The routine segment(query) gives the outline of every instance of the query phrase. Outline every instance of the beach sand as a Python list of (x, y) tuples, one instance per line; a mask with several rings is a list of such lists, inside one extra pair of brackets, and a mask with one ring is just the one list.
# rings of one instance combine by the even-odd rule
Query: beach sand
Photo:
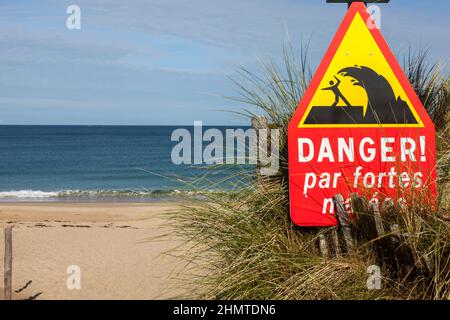
[[(164, 253), (178, 246), (182, 242), (174, 235), (165, 240), (149, 239), (172, 231), (164, 224), (165, 219), (157, 215), (165, 211), (179, 209), (181, 204), (169, 202), (165, 203), (0, 203), (0, 275), (3, 275), (4, 236), (2, 227), (13, 224), (13, 290), (17, 290), (31, 280), (31, 284), (20, 293), (13, 292), (13, 299), (23, 299), (38, 295), (35, 299), (160, 299), (184, 296), (175, 277), (184, 265), (180, 260)], [(69, 275), (66, 269), (72, 265), (80, 266), (81, 276), (81, 289), (68, 290), (66, 282)], [(0, 284), (0, 297), (3, 297), (3, 280)]]

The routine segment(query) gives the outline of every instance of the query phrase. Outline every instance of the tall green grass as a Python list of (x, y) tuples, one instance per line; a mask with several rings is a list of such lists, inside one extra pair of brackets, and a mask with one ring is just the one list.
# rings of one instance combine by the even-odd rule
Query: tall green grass
[(436, 129), (440, 130), (444, 128), (448, 125), (448, 107), (450, 103), (450, 99), (448, 83), (448, 79), (443, 78), (441, 74), (442, 65), (439, 63), (430, 63), (427, 61), (428, 49), (422, 49), (414, 50), (410, 47), (407, 54), (404, 55), (403, 60), (403, 68), (405, 73), (435, 125)]
[[(184, 285), (191, 289), (192, 298), (209, 299), (450, 299), (450, 232), (448, 214), (450, 199), (442, 197), (439, 212), (426, 212), (418, 206), (413, 206), (406, 212), (397, 212), (394, 216), (401, 232), (407, 234), (416, 255), (427, 258), (429, 269), (418, 272), (414, 261), (404, 261), (401, 270), (383, 266), (382, 288), (378, 290), (368, 290), (366, 283), (368, 277), (367, 267), (377, 262), (377, 253), (370, 241), (360, 243), (356, 251), (338, 257), (325, 259), (320, 255), (317, 245), (318, 237), (327, 229), (295, 227), (289, 219), (289, 204), (287, 182), (287, 147), (284, 139), (280, 153), (281, 168), (279, 176), (250, 179), (247, 187), (228, 194), (211, 195), (201, 201), (196, 201), (179, 212), (170, 213), (169, 219), (174, 227), (186, 240), (183, 257), (186, 262), (185, 274), (190, 273), (190, 277), (184, 277)], [(287, 125), (307, 87), (311, 78), (307, 60), (307, 49), (302, 49), (297, 59), (291, 47), (287, 45), (284, 56), (284, 64), (281, 68), (273, 63), (262, 63), (262, 75), (251, 73), (244, 69), (240, 70), (240, 79), (236, 82), (240, 91), (239, 101), (258, 108), (273, 125), (285, 132), (280, 136), (286, 138)], [(406, 58), (405, 71), (438, 128), (438, 157), (440, 190), (445, 193), (450, 176), (448, 103), (449, 99), (448, 88), (435, 67), (426, 67), (426, 52), (421, 51), (414, 55), (411, 50)], [(249, 118), (254, 114), (247, 112)]]

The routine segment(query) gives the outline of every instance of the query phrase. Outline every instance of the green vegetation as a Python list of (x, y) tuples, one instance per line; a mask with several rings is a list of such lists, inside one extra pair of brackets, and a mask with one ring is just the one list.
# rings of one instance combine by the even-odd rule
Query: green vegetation
[[(393, 262), (382, 261), (382, 286), (380, 290), (368, 290), (366, 283), (368, 277), (367, 267), (379, 262), (379, 252), (383, 245), (382, 241), (361, 240), (355, 251), (335, 257), (325, 258), (320, 255), (317, 245), (319, 234), (325, 233), (326, 229), (298, 228), (290, 222), (287, 184), (286, 141), (281, 149), (281, 173), (275, 177), (259, 177), (244, 190), (239, 190), (231, 196), (226, 194), (212, 195), (180, 212), (170, 213), (170, 220), (178, 232), (185, 237), (188, 250), (184, 257), (187, 262), (185, 273), (196, 272), (185, 283), (191, 290), (193, 298), (222, 299), (450, 299), (450, 226), (449, 222), (450, 202), (448, 187), (450, 176), (450, 151), (449, 90), (448, 81), (443, 80), (436, 65), (428, 66), (426, 62), (426, 51), (420, 51), (415, 54), (411, 52), (405, 58), (405, 71), (436, 125), (437, 132), (439, 187), (440, 191), (439, 210), (433, 213), (421, 206), (419, 199), (406, 212), (394, 207), (382, 212), (384, 220), (397, 223), (405, 239), (393, 251), (399, 250), (407, 244), (416, 259), (405, 259)], [(263, 64), (264, 78), (241, 69), (242, 81), (237, 82), (242, 93), (238, 101), (258, 107), (268, 118), (270, 123), (285, 131), (280, 135), (286, 138), (287, 125), (311, 78), (306, 59), (307, 50), (302, 50), (298, 61), (289, 46), (285, 51), (284, 67), (280, 69), (274, 64)], [(419, 265), (418, 261), (426, 262)]]

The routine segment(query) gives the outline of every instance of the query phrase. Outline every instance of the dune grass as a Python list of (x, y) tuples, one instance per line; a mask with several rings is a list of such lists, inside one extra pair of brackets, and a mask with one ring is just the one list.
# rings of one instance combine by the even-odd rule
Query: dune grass
[[(408, 211), (394, 209), (384, 213), (385, 220), (395, 221), (418, 260), (408, 260), (392, 263), (384, 263), (382, 267), (382, 286), (380, 290), (368, 290), (366, 283), (368, 277), (367, 267), (377, 263), (377, 253), (382, 245), (379, 241), (361, 241), (355, 251), (336, 257), (326, 259), (320, 255), (317, 244), (318, 236), (326, 232), (325, 228), (299, 228), (293, 225), (288, 216), (289, 208), (287, 181), (287, 148), (284, 140), (280, 152), (281, 170), (277, 177), (253, 177), (247, 187), (228, 194), (211, 195), (179, 212), (170, 213), (170, 220), (178, 232), (185, 237), (188, 250), (184, 257), (187, 262), (186, 273), (195, 272), (184, 284), (191, 289), (192, 298), (207, 299), (450, 299), (450, 229), (449, 222), (450, 200), (447, 196), (450, 172), (449, 118), (448, 114), (449, 98), (448, 84), (440, 77), (437, 66), (426, 66), (426, 52), (421, 51), (414, 55), (411, 51), (405, 59), (405, 71), (439, 130), (437, 136), (439, 176), (440, 203), (438, 212), (431, 212), (417, 203), (412, 205)], [(272, 63), (262, 65), (263, 77), (244, 70), (240, 71), (241, 79), (237, 82), (241, 95), (239, 101), (257, 107), (273, 125), (284, 131), (281, 137), (286, 137), (287, 125), (311, 78), (306, 57), (307, 50), (302, 50), (298, 61), (289, 46), (285, 51), (283, 69)], [(417, 262), (426, 260), (425, 268)], [(396, 251), (406, 244), (400, 242)], [(195, 268), (190, 268), (195, 261)]]

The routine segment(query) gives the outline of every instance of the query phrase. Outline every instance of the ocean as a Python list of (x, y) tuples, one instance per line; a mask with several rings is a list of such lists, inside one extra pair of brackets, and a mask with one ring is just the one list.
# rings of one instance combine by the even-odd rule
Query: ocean
[[(153, 201), (182, 194), (229, 191), (241, 182), (242, 171), (251, 174), (254, 170), (254, 166), (246, 165), (208, 166), (204, 164), (200, 165), (175, 165), (171, 159), (172, 148), (179, 142), (171, 142), (171, 135), (173, 130), (180, 127), (168, 126), (5, 126), (0, 126), (0, 201)], [(237, 127), (217, 127), (223, 131), (227, 128), (235, 129)], [(188, 131), (193, 132), (193, 127), (184, 126)]]

